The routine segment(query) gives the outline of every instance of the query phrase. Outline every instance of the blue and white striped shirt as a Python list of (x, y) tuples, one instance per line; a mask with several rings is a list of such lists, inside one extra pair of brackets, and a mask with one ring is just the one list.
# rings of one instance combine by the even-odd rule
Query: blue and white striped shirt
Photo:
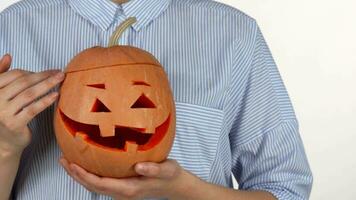
[[(117, 5), (108, 0), (25, 0), (11, 6), (0, 14), (0, 55), (7, 53), (13, 54), (13, 67), (37, 72), (42, 70), (64, 68), (70, 59), (80, 51), (93, 46), (106, 46), (111, 35), (117, 26), (129, 16), (135, 16), (139, 21), (125, 32), (119, 43), (132, 45), (146, 50), (151, 53), (160, 61), (168, 75), (176, 103), (177, 125), (175, 142), (169, 157), (177, 160), (184, 168), (206, 181), (232, 188), (232, 173), (236, 178), (241, 190), (263, 190), (271, 192), (279, 199), (308, 199), (311, 190), (312, 176), (298, 130), (298, 123), (287, 93), (271, 54), (255, 20), (236, 9), (220, 3), (204, 0), (133, 0), (122, 5)], [(50, 107), (29, 123), (33, 133), (32, 144), (25, 150), (13, 191), (14, 199), (44, 200), (51, 199), (108, 199), (109, 197), (91, 193), (69, 177), (57, 162), (61, 154), (54, 136), (52, 124), (54, 107)]]

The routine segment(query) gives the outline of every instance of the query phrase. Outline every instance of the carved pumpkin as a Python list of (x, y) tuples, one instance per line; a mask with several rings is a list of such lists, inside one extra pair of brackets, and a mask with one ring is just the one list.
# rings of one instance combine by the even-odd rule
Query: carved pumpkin
[(108, 48), (100, 47), (95, 47), (85, 50), (74, 57), (65, 70), (66, 76), (60, 90), (60, 97), (55, 114), (54, 124), (56, 137), (65, 158), (69, 161), (77, 164), (95, 174), (108, 177), (121, 177), (136, 176), (133, 167), (136, 163), (145, 161), (160, 162), (166, 158), (172, 146), (175, 134), (175, 108), (172, 94), (166, 74), (158, 61), (149, 52), (130, 46), (120, 46), (116, 45)]

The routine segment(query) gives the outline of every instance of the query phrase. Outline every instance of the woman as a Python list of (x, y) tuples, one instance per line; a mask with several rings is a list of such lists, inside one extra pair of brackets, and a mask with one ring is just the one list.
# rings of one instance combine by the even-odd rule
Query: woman
[[(8, 199), (12, 190), (12, 199), (104, 199), (108, 198), (125, 199), (161, 198), (184, 199), (307, 199), (311, 190), (312, 176), (298, 131), (298, 125), (294, 112), (272, 56), (255, 21), (238, 10), (213, 1), (195, 0), (132, 0), (126, 3), (119, 4), (106, 0), (27, 0), (14, 5), (0, 14), (0, 55), (10, 53), (2, 58), (0, 66), (0, 186), (0, 199)], [(64, 74), (54, 69), (62, 70), (71, 58), (82, 50), (96, 45), (105, 46), (116, 27), (128, 17), (136, 17), (137, 21), (122, 37), (118, 43), (132, 45), (149, 51), (162, 63), (169, 78), (176, 103), (177, 123), (176, 138), (169, 159), (161, 163), (138, 163), (134, 168), (141, 177), (122, 179), (115, 179), (96, 176), (62, 158), (54, 137), (52, 123), (53, 109), (52, 105), (58, 97), (58, 92), (52, 92), (38, 99), (64, 80)], [(239, 183), (239, 190), (233, 190), (231, 172)]]

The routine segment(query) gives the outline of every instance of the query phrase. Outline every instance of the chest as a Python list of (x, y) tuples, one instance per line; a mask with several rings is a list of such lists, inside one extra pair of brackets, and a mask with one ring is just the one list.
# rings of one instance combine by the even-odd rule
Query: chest
[[(174, 96), (176, 107), (176, 136), (170, 157), (177, 160), (183, 167), (204, 179), (208, 179), (211, 166), (215, 158), (217, 146), (222, 134), (222, 128), (225, 116), (224, 105), (227, 97), (226, 93), (229, 87), (230, 62), (231, 58), (228, 46), (219, 44), (211, 40), (200, 41), (196, 35), (187, 36), (175, 35), (169, 31), (164, 33), (158, 32), (154, 34), (147, 32), (136, 33), (131, 30), (125, 33), (122, 42), (144, 49), (154, 55), (162, 65), (168, 77)], [(99, 45), (104, 45), (110, 33), (103, 33), (86, 26), (85, 30), (73, 33), (56, 34), (57, 30), (50, 32), (36, 32), (28, 39), (24, 38), (23, 34), (16, 34), (15, 40), (19, 41), (22, 45), (8, 45), (7, 50), (13, 55), (14, 59), (12, 67), (37, 72), (50, 69), (64, 69), (72, 57), (84, 49)], [(43, 145), (53, 144), (54, 137), (51, 128), (45, 131), (41, 127), (41, 122), (52, 122), (53, 109), (48, 109), (33, 120), (32, 124), (36, 131), (34, 138), (42, 142), (36, 143)]]

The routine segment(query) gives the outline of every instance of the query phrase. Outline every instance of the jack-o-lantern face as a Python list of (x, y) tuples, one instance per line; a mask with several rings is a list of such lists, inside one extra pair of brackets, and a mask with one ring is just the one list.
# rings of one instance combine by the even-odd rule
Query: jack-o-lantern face
[(65, 156), (70, 162), (74, 162), (91, 172), (102, 176), (117, 177), (134, 176), (133, 165), (138, 162), (147, 161), (159, 162), (167, 157), (173, 142), (175, 131), (175, 112), (174, 103), (168, 80), (163, 69), (155, 58), (145, 51), (130, 46), (115, 46), (117, 47), (105, 48), (97, 47), (86, 50), (79, 54), (71, 61), (66, 70), (66, 78), (62, 84), (59, 101), (55, 116), (55, 130), (58, 142)]

